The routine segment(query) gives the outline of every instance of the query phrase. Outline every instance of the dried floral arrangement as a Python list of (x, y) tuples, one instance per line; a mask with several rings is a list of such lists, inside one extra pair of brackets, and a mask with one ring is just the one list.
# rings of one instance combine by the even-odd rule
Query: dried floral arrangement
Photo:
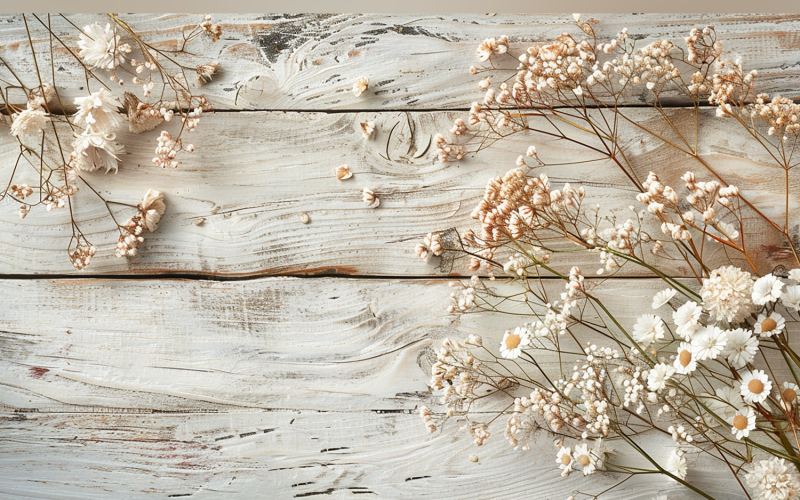
[[(196, 24), (183, 30), (183, 39), (176, 49), (166, 49), (143, 39), (132, 26), (115, 14), (108, 14), (106, 19), (79, 28), (66, 16), (22, 14), (31, 58), (36, 71), (34, 81), (24, 78), (0, 55), (0, 120), (9, 125), (9, 133), (19, 142), (19, 152), (0, 198), (17, 204), (21, 219), (37, 207), (50, 211), (68, 210), (71, 235), (67, 246), (70, 262), (80, 271), (89, 265), (98, 248), (83, 233), (73, 209), (76, 202), (89, 203), (90, 199), (79, 197), (79, 191), (87, 191), (105, 205), (110, 222), (115, 225), (119, 234), (115, 252), (118, 258), (136, 256), (146, 231), (154, 232), (166, 208), (163, 193), (151, 188), (139, 202), (107, 199), (100, 193), (103, 174), (120, 169), (126, 146), (118, 141), (117, 131), (126, 125), (130, 133), (136, 134), (153, 130), (164, 122), (180, 122), (179, 131), (174, 135), (163, 129), (155, 142), (152, 163), (161, 168), (178, 168), (180, 153), (194, 151), (194, 145), (185, 141), (184, 134), (195, 129), (204, 113), (213, 110), (211, 104), (197, 89), (213, 79), (220, 65), (215, 60), (195, 66), (185, 62), (188, 46), (202, 37), (217, 42), (223, 30), (207, 15)], [(86, 95), (68, 101), (63, 95), (56, 69), (58, 58), (66, 56), (85, 70)], [(120, 224), (111, 205), (133, 208), (136, 212), (126, 221)], [(43, 53), (34, 49), (34, 40), (48, 40), (49, 50)], [(130, 86), (121, 99), (114, 90), (126, 84)]]
[[(800, 106), (788, 98), (758, 93), (757, 75), (725, 52), (714, 28), (692, 29), (681, 45), (665, 39), (639, 47), (625, 29), (607, 42), (596, 35), (597, 21), (576, 15), (573, 31), (515, 54), (507, 36), (486, 40), (476, 49), (483, 68), (470, 67), (485, 95), (448, 133), (434, 138), (442, 162), (458, 161), (516, 133), (555, 139), (584, 148), (622, 173), (638, 194), (630, 194), (632, 216), (625, 221), (587, 202), (587, 190), (567, 184), (557, 189), (540, 169), (551, 165), (531, 145), (505, 175), (488, 180), (484, 196), (471, 214), (481, 228), (431, 232), (415, 249), (423, 260), (466, 257), (476, 275), (466, 282), (454, 282), (452, 314), (483, 312), (516, 315), (519, 326), (490, 342), (476, 335), (441, 342), (429, 386), (441, 396), (441, 408), (420, 408), (424, 424), (433, 433), (447, 419), (458, 419), (479, 446), (498, 428), (514, 449), (529, 450), (535, 433), (554, 435), (553, 463), (563, 476), (603, 471), (619, 477), (618, 485), (639, 474), (662, 474), (706, 498), (714, 498), (696, 484), (688, 465), (704, 456), (728, 471), (744, 497), (762, 500), (800, 499), (800, 354), (792, 337), (800, 319), (800, 260), (789, 227), (790, 172), (799, 162), (794, 155), (800, 135)], [(729, 183), (698, 147), (702, 106), (714, 106), (717, 118), (740, 128), (771, 160), (786, 186), (782, 217), (773, 220), (757, 208), (744, 191)], [(615, 310), (600, 297), (606, 278), (624, 268), (663, 280), (664, 287), (632, 324), (618, 319), (625, 311)], [(659, 178), (658, 162), (637, 166), (620, 129), (634, 128), (662, 147), (675, 149), (686, 158), (687, 170), (674, 187)], [(783, 241), (795, 269), (755, 260), (750, 231), (771, 231)], [(644, 92), (668, 135), (637, 122), (620, 103), (633, 92)], [(688, 129), (664, 111), (664, 100), (677, 96), (693, 104), (695, 118)], [(670, 435), (675, 444), (667, 458), (650, 454), (641, 445), (644, 435)], [(600, 278), (590, 279), (571, 261), (578, 252), (594, 252)], [(713, 265), (708, 259), (713, 248), (721, 248), (728, 262)], [(677, 262), (694, 278), (680, 279), (669, 276)], [(620, 459), (620, 449), (641, 458), (632, 463)], [(596, 498), (603, 492), (575, 495)]]

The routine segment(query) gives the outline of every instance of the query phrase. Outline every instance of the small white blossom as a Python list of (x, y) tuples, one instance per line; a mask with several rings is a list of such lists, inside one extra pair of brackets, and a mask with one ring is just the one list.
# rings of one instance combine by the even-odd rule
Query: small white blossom
[(671, 289), (666, 289), (659, 292), (653, 297), (652, 308), (654, 309), (658, 309), (665, 305), (676, 295), (677, 290), (669, 288)]
[(758, 279), (753, 286), (752, 297), (753, 302), (758, 305), (762, 305), (773, 302), (781, 297), (781, 293), (784, 283), (772, 274), (768, 274)]
[(124, 54), (130, 53), (131, 49), (129, 45), (120, 43), (120, 38), (111, 27), (108, 23), (104, 29), (99, 23), (94, 23), (83, 28), (78, 45), (80, 49), (78, 54), (90, 69), (101, 69), (112, 70), (125, 61)]
[(767, 399), (772, 387), (772, 383), (766, 374), (763, 370), (754, 370), (751, 372), (745, 372), (742, 376), (740, 391), (744, 401), (750, 404), (754, 404), (761, 403)]

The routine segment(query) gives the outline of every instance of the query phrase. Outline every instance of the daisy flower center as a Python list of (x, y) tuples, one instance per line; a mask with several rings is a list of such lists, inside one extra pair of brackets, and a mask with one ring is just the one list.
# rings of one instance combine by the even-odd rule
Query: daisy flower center
[(788, 402), (794, 401), (797, 397), (797, 395), (796, 391), (790, 388), (788, 388), (784, 390), (782, 395), (784, 400)]
[(777, 322), (771, 318), (767, 318), (762, 321), (761, 326), (762, 331), (765, 332), (773, 331), (777, 326)]
[(507, 350), (508, 349), (513, 349), (517, 348), (520, 344), (521, 343), (521, 339), (519, 335), (513, 334), (509, 334), (506, 338), (505, 342)]
[(561, 464), (565, 466), (568, 465), (571, 461), (571, 459), (569, 455), (568, 454), (564, 454), (561, 458)]
[(577, 457), (577, 461), (583, 466), (588, 466), (590, 463), (590, 458), (586, 455), (581, 455)]
[(690, 364), (691, 360), (691, 352), (687, 350), (684, 350), (680, 352), (679, 356), (679, 360), (680, 364), (684, 367), (686, 367)]
[(736, 415), (733, 420), (733, 426), (737, 429), (741, 431), (746, 429), (748, 425), (748, 420), (745, 416), (741, 415)]
[(764, 388), (764, 383), (757, 379), (752, 379), (748, 384), (748, 389), (751, 393), (756, 394), (760, 394), (763, 392)]

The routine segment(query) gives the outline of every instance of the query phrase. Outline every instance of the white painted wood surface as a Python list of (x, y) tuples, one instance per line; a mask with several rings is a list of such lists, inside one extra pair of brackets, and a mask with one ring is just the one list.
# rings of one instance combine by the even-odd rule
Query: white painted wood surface
[[(450, 291), (441, 272), (413, 255), (413, 243), (430, 230), (470, 225), (469, 215), (488, 178), (505, 172), (532, 141), (548, 161), (583, 158), (584, 152), (537, 137), (517, 137), (458, 164), (438, 165), (428, 147), (431, 135), (446, 129), (478, 96), (474, 78), (466, 72), (480, 39), (507, 34), (518, 47), (562, 32), (570, 15), (354, 15), (219, 15), (225, 34), (220, 42), (201, 44), (196, 61), (220, 60), (223, 70), (205, 90), (220, 113), (207, 117), (196, 133), (197, 151), (176, 171), (159, 170), (150, 164), (156, 133), (120, 137), (129, 149), (118, 175), (90, 175), (92, 185), (117, 202), (136, 203), (149, 187), (163, 190), (169, 208), (158, 232), (148, 237), (140, 257), (130, 261), (110, 257), (116, 238), (100, 204), (86, 189), (77, 196), (77, 216), (100, 251), (83, 279), (53, 279), (60, 275), (79, 276), (67, 262), (67, 215), (33, 212), (21, 222), (10, 203), (0, 205), (0, 344), (0, 497), (13, 499), (198, 498), (267, 498), (562, 499), (577, 491), (598, 492), (613, 481), (605, 476), (559, 478), (551, 438), (542, 433), (535, 453), (513, 453), (497, 426), (489, 443), (479, 449), (452, 423), (428, 436), (416, 412), (420, 405), (437, 406), (426, 385), (436, 343), (445, 336), (480, 333), (496, 342), (515, 319), (486, 315), (452, 316), (444, 313)], [(614, 15), (596, 15), (608, 37), (625, 25), (645, 42), (662, 37), (679, 38), (693, 26), (716, 25), (723, 42), (761, 72), (764, 89), (797, 96), (800, 25), (799, 16), (749, 15)], [(742, 134), (704, 110), (702, 152), (765, 211), (777, 210), (773, 193), (783, 192), (762, 154), (745, 143)], [(591, 168), (555, 167), (547, 170), (555, 182), (586, 183), (591, 198), (623, 213), (635, 195), (619, 174), (600, 162)], [(654, 162), (672, 183), (687, 169), (686, 159), (667, 152), (632, 130), (637, 172), (645, 175)], [(36, 78), (26, 58), (27, 37), (19, 16), (1, 15), (0, 55), (28, 78)], [(627, 277), (607, 283), (605, 294), (628, 311), (622, 317), (629, 322), (661, 282)], [(131, 15), (131, 24), (168, 48), (196, 15)], [(673, 498), (696, 498), (661, 478), (649, 478), (608, 493), (601, 498), (645, 500), (666, 492)], [(697, 461), (690, 469), (702, 488), (718, 498), (745, 498), (716, 464)], [(63, 53), (57, 53), (67, 96), (83, 95), (83, 76)], [(0, 124), (0, 174), (6, 175), (17, 150)], [(781, 243), (767, 232), (758, 243), (761, 257), (775, 262)], [(364, 185), (375, 189), (383, 202), (378, 210), (365, 209), (359, 195)], [(353, 80), (368, 74), (373, 89), (358, 100), (348, 92)], [(357, 124), (368, 119), (378, 123), (375, 137), (363, 142)], [(357, 175), (345, 182), (336, 181), (332, 169), (346, 162)], [(37, 54), (48, 51), (42, 30), (32, 26)], [(584, 256), (556, 266), (593, 265), (597, 256)], [(335, 275), (339, 277), (257, 278), (276, 274)], [(630, 108), (630, 115), (653, 124), (653, 113)], [(72, 16), (79, 25), (103, 16)], [(670, 115), (685, 120), (689, 112), (674, 108)], [(646, 445), (655, 451), (665, 443), (653, 438)], [(65, 33), (66, 22), (53, 18), (54, 27)], [(128, 279), (91, 278), (102, 275), (129, 275)], [(451, 273), (464, 274), (466, 268), (457, 262)], [(671, 267), (673, 276), (685, 275), (686, 269)], [(310, 215), (311, 224), (300, 223), (302, 212)]]
[[(607, 161), (563, 166), (563, 162), (597, 158), (579, 147), (534, 134), (519, 134), (461, 162), (441, 164), (428, 146), (434, 134), (449, 128), (461, 112), (408, 113), (403, 112), (323, 113), (239, 112), (208, 116), (191, 138), (197, 148), (178, 169), (163, 170), (150, 163), (158, 131), (137, 135), (119, 134), (128, 149), (118, 174), (88, 173), (86, 179), (111, 200), (135, 205), (149, 188), (163, 191), (168, 208), (157, 233), (148, 234), (140, 256), (130, 260), (113, 257), (118, 234), (101, 201), (85, 186), (73, 199), (77, 218), (85, 234), (99, 249), (88, 271), (75, 271), (67, 257), (69, 212), (55, 214), (36, 208), (22, 221), (10, 203), (0, 213), (0, 272), (12, 274), (144, 274), (183, 273), (234, 276), (281, 274), (336, 274), (396, 276), (442, 275), (433, 264), (424, 264), (412, 250), (427, 232), (451, 228), (477, 227), (469, 215), (483, 194), (486, 181), (515, 167), (515, 160), (533, 142), (544, 160), (559, 165), (542, 169), (559, 188), (564, 182), (586, 186), (589, 201), (601, 203), (605, 213), (613, 212), (624, 221), (632, 215), (627, 207), (646, 208), (635, 200), (636, 191), (620, 170)], [(704, 110), (700, 154), (764, 212), (777, 217), (783, 211), (783, 178), (746, 132)], [(656, 168), (661, 178), (682, 192), (681, 174), (694, 168), (700, 178), (714, 178), (703, 167), (631, 126), (623, 129), (623, 142), (640, 145), (628, 150), (640, 179)], [(783, 244), (775, 231), (753, 231), (753, 246), (761, 258), (775, 261)], [(8, 134), (0, 134), (0, 174), (10, 176), (19, 148)], [(629, 109), (628, 116), (668, 135), (667, 125), (647, 109)], [(597, 266), (597, 255), (584, 254), (553, 264), (567, 271), (573, 265)], [(380, 209), (368, 209), (361, 200), (361, 189), (367, 185), (382, 199)], [(378, 129), (369, 141), (362, 140), (359, 122), (374, 120)], [(333, 169), (347, 163), (355, 175), (347, 181), (337, 181)], [(670, 110), (674, 121), (685, 124), (694, 117), (691, 110)], [(131, 216), (130, 208), (113, 206), (121, 222)], [(460, 260), (451, 271), (463, 275), (469, 262)], [(665, 262), (675, 275), (686, 275), (690, 271)], [(303, 225), (300, 215), (307, 212), (312, 222)], [(800, 199), (792, 197), (792, 207), (800, 207)], [(198, 217), (206, 220), (200, 227), (193, 223)], [(793, 185), (800, 188), (797, 176), (792, 177)]]
[[(474, 78), (467, 69), (476, 63), (475, 49), (484, 38), (508, 35), (511, 44), (523, 51), (532, 43), (553, 39), (564, 31), (573, 30), (571, 14), (322, 14), (233, 14), (214, 16), (224, 29), (219, 42), (200, 42), (188, 48), (196, 56), (195, 63), (219, 60), (222, 74), (206, 87), (206, 94), (217, 109), (363, 110), (468, 108), (477, 98)], [(625, 26), (642, 45), (665, 37), (680, 42), (692, 27), (716, 26), (724, 46), (740, 54), (750, 69), (756, 67), (764, 80), (764, 91), (798, 95), (796, 80), (800, 72), (799, 15), (793, 14), (591, 14), (601, 22), (597, 32), (610, 39)], [(123, 18), (147, 40), (156, 41), (162, 49), (176, 49), (183, 29), (190, 29), (203, 19), (201, 15), (133, 14)], [(29, 58), (29, 41), (20, 15), (0, 15), (0, 48), (9, 64), (18, 65), (35, 82), (36, 74)], [(56, 52), (60, 81), (71, 82), (67, 96), (82, 96), (85, 84), (84, 72), (63, 49)], [(49, 37), (43, 26), (30, 17), (29, 26), (37, 55), (49, 55)], [(370, 78), (370, 90), (358, 99), (349, 92), (354, 81), (364, 74)], [(55, 33), (76, 38), (72, 26), (55, 15), (50, 21)], [(108, 21), (100, 14), (69, 16), (76, 25)], [(631, 104), (645, 101), (643, 95), (631, 96)]]
[[(321, 278), (267, 278), (237, 282), (182, 280), (1, 280), (0, 295), (7, 306), (0, 310), (0, 470), (0, 493), (12, 498), (110, 498), (163, 498), (176, 494), (196, 498), (251, 498), (271, 492), (266, 498), (334, 497), (457, 499), (522, 498), (525, 490), (538, 499), (562, 499), (575, 489), (598, 492), (614, 478), (604, 476), (560, 478), (554, 466), (553, 438), (542, 431), (535, 453), (514, 452), (502, 438), (503, 422), (492, 427), (494, 437), (479, 448), (452, 422), (428, 436), (417, 413), (420, 405), (437, 406), (426, 385), (436, 346), (445, 335), (479, 333), (492, 343), (502, 339), (502, 330), (516, 325), (515, 318), (480, 314), (457, 316), (444, 314), (451, 290), (446, 280), (404, 280)], [(615, 310), (624, 309), (619, 319), (630, 324), (662, 284), (649, 280), (611, 280), (599, 297)], [(716, 464), (694, 459), (691, 475), (720, 498), (742, 498)], [(602, 498), (645, 500), (668, 490), (690, 499), (684, 490), (661, 480), (647, 479)], [(645, 440), (657, 459), (666, 459), (662, 438)]]

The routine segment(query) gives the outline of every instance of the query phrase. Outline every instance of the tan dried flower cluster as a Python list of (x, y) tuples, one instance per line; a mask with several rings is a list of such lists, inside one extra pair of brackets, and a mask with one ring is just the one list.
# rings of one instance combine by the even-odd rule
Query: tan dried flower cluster
[(157, 228), (160, 220), (166, 209), (166, 206), (163, 200), (163, 194), (158, 191), (150, 189), (145, 195), (141, 203), (137, 205), (138, 212), (130, 219), (120, 226), (120, 235), (116, 249), (116, 257), (135, 257), (138, 252), (138, 247), (144, 240), (144, 230), (154, 232)]

